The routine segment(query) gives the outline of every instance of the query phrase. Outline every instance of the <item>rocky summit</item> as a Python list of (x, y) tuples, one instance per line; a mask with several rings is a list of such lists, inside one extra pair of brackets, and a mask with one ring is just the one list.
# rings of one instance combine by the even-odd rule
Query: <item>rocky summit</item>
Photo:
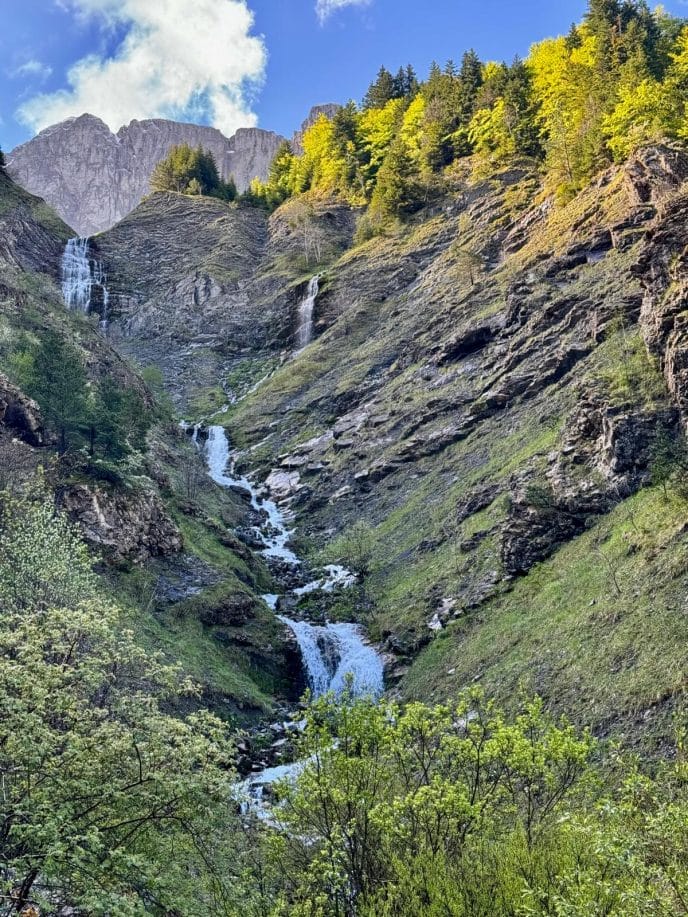
[(159, 119), (131, 122), (113, 134), (103, 121), (93, 115), (85, 114), (45, 129), (33, 139), (15, 148), (8, 156), (8, 173), (23, 187), (46, 200), (64, 220), (82, 236), (90, 236), (112, 226), (133, 209), (149, 191), (150, 178), (154, 168), (174, 145), (202, 146), (212, 152), (221, 175), (226, 180), (232, 178), (239, 191), (245, 191), (254, 178), (264, 179), (273, 158), (284, 138), (272, 132), (253, 128), (241, 128), (233, 137), (227, 138), (214, 128)]

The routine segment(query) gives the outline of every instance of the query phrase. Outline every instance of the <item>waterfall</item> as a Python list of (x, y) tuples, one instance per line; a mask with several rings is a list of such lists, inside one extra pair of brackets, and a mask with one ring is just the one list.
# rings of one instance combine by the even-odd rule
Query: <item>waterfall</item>
[(67, 244), (62, 257), (62, 288), (64, 301), (68, 309), (88, 312), (90, 304), (91, 288), (92, 284), (91, 271), (88, 257), (89, 239), (76, 237), (68, 240)]
[(317, 274), (309, 282), (306, 295), (302, 300), (298, 307), (298, 323), (295, 337), (297, 350), (301, 350), (307, 346), (312, 340), (313, 327), (313, 315), (315, 302), (319, 292), (319, 282), (320, 278)]
[[(298, 643), (311, 690), (316, 697), (331, 691), (340, 696), (347, 688), (347, 676), (352, 680), (351, 689), (354, 697), (370, 695), (377, 697), (383, 693), (383, 669), (381, 660), (373, 648), (365, 643), (358, 625), (350, 623), (332, 623), (320, 626), (279, 616), (281, 621), (292, 631)], [(287, 546), (291, 534), (281, 511), (274, 502), (261, 497), (257, 488), (248, 478), (234, 475), (231, 469), (231, 454), (225, 428), (216, 424), (209, 427), (204, 450), (209, 476), (221, 487), (241, 487), (250, 493), (252, 508), (268, 518), (266, 522), (255, 530), (263, 546), (261, 553), (268, 558), (275, 558), (294, 566), (300, 565), (299, 559)], [(331, 565), (325, 569), (326, 577), (293, 591), (296, 596), (321, 590), (330, 591), (337, 585), (351, 585), (355, 578), (343, 567)], [(270, 594), (263, 597), (274, 611), (279, 600), (278, 596)], [(198, 426), (193, 428), (193, 440), (198, 443)]]
[[(361, 628), (354, 623), (329, 623), (319, 626), (278, 615), (278, 619), (293, 633), (298, 645), (310, 689), (315, 698), (330, 692), (339, 697), (346, 696), (349, 689), (353, 698), (380, 697), (384, 690), (383, 664), (374, 648), (365, 642)], [(205, 456), (210, 478), (222, 488), (239, 487), (250, 493), (251, 506), (268, 520), (254, 527), (262, 546), (261, 553), (267, 558), (275, 558), (291, 566), (300, 566), (299, 558), (287, 547), (290, 535), (284, 516), (275, 502), (262, 498), (259, 490), (248, 478), (237, 476), (233, 473), (229, 443), (224, 427), (217, 425), (207, 427), (207, 439), (202, 443), (199, 425), (181, 424)], [(251, 813), (268, 823), (273, 823), (274, 817), (268, 788), (280, 780), (294, 780), (309, 762), (301, 760), (266, 769), (250, 776), (236, 786), (235, 796), (244, 814)], [(356, 577), (343, 567), (331, 563), (324, 570), (320, 579), (292, 591), (295, 596), (329, 591), (354, 584)], [(266, 593), (262, 599), (275, 612), (281, 596)], [(309, 288), (313, 302), (317, 294), (317, 277)]]
[(297, 640), (306, 671), (310, 688), (314, 696), (320, 696), (330, 691), (340, 697), (349, 687), (354, 698), (366, 696), (379, 697), (383, 691), (383, 668), (380, 658), (373, 648), (365, 644), (359, 626), (349, 623), (330, 623), (323, 626), (316, 626), (303, 621), (295, 621), (279, 615), (280, 620), (290, 628)]
[(256, 530), (263, 545), (262, 553), (265, 557), (278, 559), (289, 565), (298, 566), (300, 562), (298, 558), (287, 546), (291, 533), (286, 525), (284, 516), (274, 502), (261, 497), (255, 485), (246, 477), (231, 476), (228, 472), (230, 461), (230, 451), (225, 429), (221, 426), (209, 426), (208, 437), (205, 447), (205, 454), (211, 479), (222, 487), (238, 486), (249, 492), (253, 509), (259, 513), (267, 515), (267, 525)]
[(64, 302), (68, 309), (82, 312), (88, 314), (91, 309), (94, 289), (100, 289), (102, 298), (100, 327), (107, 330), (108, 320), (109, 294), (106, 283), (106, 277), (102, 263), (97, 259), (90, 257), (90, 239), (86, 237), (75, 237), (68, 240), (62, 256), (61, 268), (62, 272), (62, 289)]

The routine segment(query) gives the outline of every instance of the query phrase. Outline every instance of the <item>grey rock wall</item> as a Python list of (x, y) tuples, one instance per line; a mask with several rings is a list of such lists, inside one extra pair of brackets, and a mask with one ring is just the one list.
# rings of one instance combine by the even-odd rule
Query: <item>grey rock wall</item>
[(132, 122), (113, 134), (105, 123), (93, 115), (85, 114), (48, 128), (26, 143), (16, 148), (8, 157), (7, 170), (11, 177), (27, 190), (45, 199), (79, 235), (90, 236), (111, 227), (136, 207), (149, 190), (150, 177), (156, 165), (175, 144), (187, 143), (193, 146), (201, 145), (212, 152), (223, 179), (233, 177), (239, 191), (244, 191), (255, 176), (265, 180), (271, 161), (284, 138), (274, 133), (255, 128), (241, 129), (230, 139), (214, 128), (159, 119)]

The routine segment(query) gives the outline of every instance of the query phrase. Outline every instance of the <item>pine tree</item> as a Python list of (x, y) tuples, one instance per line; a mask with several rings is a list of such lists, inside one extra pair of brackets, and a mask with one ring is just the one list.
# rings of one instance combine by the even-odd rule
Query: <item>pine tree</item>
[(406, 86), (405, 84), (406, 95), (410, 97), (415, 97), (419, 90), (420, 86), (415, 70), (411, 64), (408, 64), (406, 70)]
[(414, 97), (418, 91), (419, 87), (419, 83), (413, 66), (410, 64), (405, 67), (400, 67), (394, 79), (395, 93), (395, 98), (405, 98), (410, 99)]
[(401, 141), (397, 140), (391, 146), (377, 177), (377, 182), (370, 209), (378, 209), (382, 214), (397, 217), (413, 213), (422, 204), (422, 191), (405, 146)]
[(81, 445), (88, 425), (87, 378), (79, 353), (52, 330), (44, 336), (36, 352), (33, 371), (27, 387), (30, 395), (39, 403), (47, 426), (57, 435), (59, 451), (63, 453)]
[(382, 66), (379, 71), (376, 79), (370, 86), (363, 101), (363, 109), (382, 108), (391, 100), (398, 97), (397, 89), (394, 78), (389, 70)]
[(621, 3), (617, 0), (589, 0), (589, 6), (585, 17), (585, 21), (591, 33), (597, 41), (598, 67), (600, 71), (606, 71), (608, 75), (616, 69), (617, 61), (616, 53), (618, 46), (618, 40), (621, 29)]
[(90, 451), (92, 455), (99, 454), (106, 460), (117, 461), (127, 456), (133, 451), (144, 451), (146, 434), (150, 423), (149, 414), (140, 396), (133, 390), (123, 388), (113, 377), (108, 376), (101, 381), (91, 407), (90, 418)]
[(186, 144), (173, 146), (167, 156), (157, 164), (151, 177), (150, 186), (153, 192), (167, 192), (171, 191), (184, 194), (216, 196), (228, 200), (233, 200), (236, 195), (236, 189), (232, 182), (226, 183), (221, 180), (214, 158), (211, 152), (200, 147), (193, 148)]
[(468, 124), (475, 110), (479, 90), (483, 82), (482, 64), (476, 52), (472, 48), (463, 55), (459, 76), (461, 87), (461, 109), (460, 113), (461, 121), (464, 125)]

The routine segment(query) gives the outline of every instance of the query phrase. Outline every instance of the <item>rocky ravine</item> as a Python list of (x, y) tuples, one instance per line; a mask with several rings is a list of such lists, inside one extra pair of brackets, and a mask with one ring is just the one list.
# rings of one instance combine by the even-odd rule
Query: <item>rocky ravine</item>
[(173, 145), (185, 143), (195, 146), (201, 145), (212, 152), (223, 179), (233, 178), (239, 191), (245, 191), (255, 176), (264, 179), (277, 150), (284, 139), (275, 133), (254, 128), (241, 129), (230, 139), (214, 128), (159, 119), (133, 121), (114, 134), (102, 120), (88, 113), (45, 129), (33, 139), (14, 149), (8, 156), (7, 171), (22, 187), (46, 200), (64, 220), (82, 236), (89, 236), (112, 226), (133, 209), (149, 191), (149, 181), (154, 168)]
[(162, 413), (150, 432), (147, 450), (129, 455), (124, 463), (106, 466), (90, 460), (85, 449), (58, 457), (55, 438), (38, 405), (18, 386), (14, 355), (30, 342), (41, 341), (50, 331), (80, 353), (90, 386), (107, 375), (126, 389), (134, 389), (151, 406), (151, 394), (136, 371), (111, 346), (94, 316), (66, 310), (59, 286), (60, 257), (71, 231), (42, 201), (28, 194), (0, 171), (0, 492), (18, 493), (40, 468), (46, 490), (77, 524), (94, 553), (104, 590), (114, 597), (147, 645), (151, 642), (203, 686), (204, 704), (248, 724), (272, 712), (281, 699), (295, 701), (302, 689), (301, 670), (296, 645), (259, 596), (273, 587), (267, 566), (233, 533), (248, 525), (249, 510), (242, 495), (218, 488), (206, 475), (202, 459), (177, 423)]
[[(326, 239), (320, 264), (306, 263), (288, 204), (270, 218), (232, 206), (221, 215), (202, 202), (154, 197), (97, 242), (119, 297), (113, 331), (125, 351), (159, 363), (180, 403), (208, 410), (214, 372), (228, 395), (246, 395), (226, 415), (232, 442), (245, 450), (244, 465), (261, 478), (276, 481), (314, 547), (328, 546), (336, 557), (341, 533), (361, 518), (371, 524), (372, 631), (390, 651), (390, 675), (411, 695), (448, 690), (460, 678), (482, 677), (497, 661), (478, 663), (482, 619), (496, 616), (534, 566), (596, 531), (591, 574), (608, 576), (604, 537), (617, 509), (648, 483), (656, 435), (675, 436), (681, 407), (682, 332), (681, 226), (688, 161), (679, 149), (662, 145), (642, 151), (626, 166), (612, 169), (565, 208), (556, 207), (527, 168), (510, 170), (485, 182), (460, 174), (405, 228), (358, 246), (351, 245), (356, 214), (335, 201), (316, 200), (312, 230)], [(312, 274), (320, 274), (313, 344), (294, 356), (297, 305)], [(522, 665), (548, 656), (531, 633), (520, 638)], [(190, 226), (213, 237), (201, 253), (185, 246)], [(537, 687), (547, 693), (558, 665), (546, 664)], [(665, 651), (657, 634), (644, 648), (651, 658)], [(507, 692), (517, 686), (502, 673), (499, 687)], [(468, 620), (472, 643), (460, 649)], [(601, 675), (591, 664), (586, 678)]]

